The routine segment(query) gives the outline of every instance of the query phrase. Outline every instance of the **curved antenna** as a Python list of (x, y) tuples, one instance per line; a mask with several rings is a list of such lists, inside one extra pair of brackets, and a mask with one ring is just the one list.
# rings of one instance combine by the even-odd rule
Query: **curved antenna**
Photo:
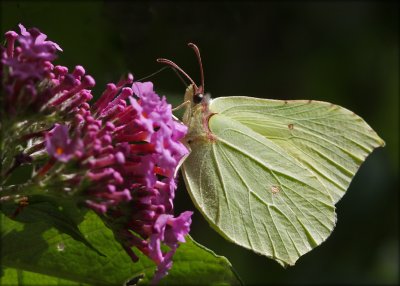
[(157, 61), (157, 62), (166, 64), (167, 65), (171, 66), (171, 67), (176, 69), (180, 71), (194, 86), (196, 90), (198, 89), (197, 85), (194, 82), (190, 76), (185, 72), (176, 64), (170, 60), (162, 58), (158, 58)]
[(200, 69), (201, 77), (201, 85), (199, 89), (199, 92), (203, 94), (205, 89), (204, 86), (204, 74), (203, 69), (202, 62), (199, 49), (196, 45), (192, 43), (188, 43), (188, 46), (192, 48), (195, 52), (197, 57)]
[(188, 85), (186, 81), (179, 72), (179, 71), (172, 67), (168, 66), (166, 67), (170, 67), (175, 73), (176, 74), (183, 84), (185, 88), (189, 86)]
[(159, 73), (169, 67), (165, 66), (155, 72), (151, 74), (136, 80), (135, 81), (135, 82), (144, 80), (145, 79), (149, 78)]

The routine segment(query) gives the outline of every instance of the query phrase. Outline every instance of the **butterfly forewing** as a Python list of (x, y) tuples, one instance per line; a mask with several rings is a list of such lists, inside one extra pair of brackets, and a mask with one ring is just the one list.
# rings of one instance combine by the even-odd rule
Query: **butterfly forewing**
[(248, 127), (256, 133), (272, 141), (275, 145), (280, 147), (317, 177), (330, 193), (335, 203), (344, 195), (351, 181), (361, 164), (374, 148), (385, 145), (383, 141), (364, 120), (347, 109), (327, 102), (304, 100), (286, 101), (261, 99), (246, 97), (222, 97), (214, 100), (210, 107), (211, 111), (225, 116)]

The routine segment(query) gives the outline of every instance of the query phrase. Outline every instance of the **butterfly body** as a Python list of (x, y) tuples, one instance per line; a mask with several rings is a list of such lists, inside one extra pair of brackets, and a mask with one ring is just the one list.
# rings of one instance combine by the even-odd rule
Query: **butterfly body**
[[(188, 133), (184, 140), (189, 149), (191, 145), (196, 143), (196, 141), (203, 141), (213, 142), (213, 137), (212, 133), (209, 129), (208, 121), (213, 114), (210, 110), (209, 107), (211, 100), (210, 96), (208, 94), (204, 95), (200, 93), (196, 94), (195, 89), (193, 85), (189, 85), (186, 90), (184, 98), (184, 102), (188, 102), (185, 112), (183, 116), (182, 121), (188, 128)], [(196, 97), (201, 99), (196, 102)]]

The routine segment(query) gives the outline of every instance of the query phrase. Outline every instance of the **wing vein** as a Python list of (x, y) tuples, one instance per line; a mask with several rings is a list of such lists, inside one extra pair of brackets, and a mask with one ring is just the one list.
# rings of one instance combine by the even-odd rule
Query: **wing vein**
[[(244, 178), (243, 177), (237, 170), (231, 160), (229, 160), (227, 155), (225, 151), (221, 148), (221, 150), (224, 154), (224, 156), (228, 159), (227, 162), (231, 165), (232, 169), (237, 175), (248, 191), (248, 197), (247, 195), (248, 201), (248, 206), (251, 218), (251, 221), (253, 225), (259, 242), (262, 248), (263, 248), (263, 244), (261, 240), (260, 236), (258, 232), (258, 228), (256, 226), (254, 221), (255, 221), (253, 214), (253, 211), (251, 205), (250, 197), (251, 193), (253, 193), (251, 189)], [(246, 224), (245, 223), (244, 227), (247, 228)]]
[[(226, 191), (226, 185), (223, 178), (221, 171), (221, 168), (216, 157), (215, 150), (216, 146), (213, 150), (215, 160), (217, 167), (218, 175), (220, 179), (222, 186), (222, 188), (226, 202), (229, 214), (230, 219), (231, 221), (231, 225), (235, 226), (234, 222), (233, 224), (232, 213), (230, 207), (230, 205), (227, 192)], [(225, 159), (230, 163), (229, 161), (224, 154)], [(214, 145), (216, 145), (215, 143)]]

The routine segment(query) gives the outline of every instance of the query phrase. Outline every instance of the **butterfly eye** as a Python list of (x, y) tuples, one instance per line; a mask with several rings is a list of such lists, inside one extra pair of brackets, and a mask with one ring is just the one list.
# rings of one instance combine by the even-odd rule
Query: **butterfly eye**
[(194, 95), (193, 100), (194, 103), (197, 104), (201, 103), (204, 97), (205, 96), (201, 93), (198, 93)]

